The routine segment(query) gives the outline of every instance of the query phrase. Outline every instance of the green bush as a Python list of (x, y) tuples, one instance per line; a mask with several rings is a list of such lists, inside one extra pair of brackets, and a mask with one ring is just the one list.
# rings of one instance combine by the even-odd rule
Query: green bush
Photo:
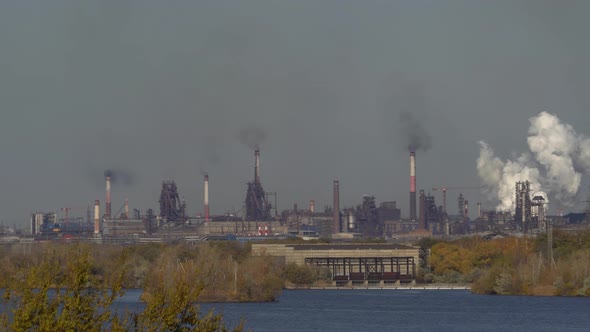
[(290, 263), (285, 266), (285, 276), (288, 281), (295, 284), (311, 284), (318, 280), (318, 276), (316, 270), (311, 267), (306, 265), (304, 266), (300, 266), (294, 263)]

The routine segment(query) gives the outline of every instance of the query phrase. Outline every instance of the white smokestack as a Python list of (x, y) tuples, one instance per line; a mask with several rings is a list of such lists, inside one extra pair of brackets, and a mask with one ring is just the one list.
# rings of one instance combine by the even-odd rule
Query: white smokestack
[(95, 200), (94, 217), (94, 234), (99, 234), (100, 232), (100, 204), (99, 200)]
[(106, 178), (106, 199), (105, 216), (106, 218), (110, 218), (111, 216), (111, 179), (110, 175), (107, 175)]
[(128, 198), (125, 198), (125, 219), (129, 219), (129, 209)]

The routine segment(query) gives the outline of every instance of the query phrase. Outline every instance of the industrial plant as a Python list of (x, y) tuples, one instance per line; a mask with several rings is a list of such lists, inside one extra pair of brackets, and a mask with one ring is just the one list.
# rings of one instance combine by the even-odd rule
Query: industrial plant
[[(203, 201), (202, 212), (192, 216), (187, 213), (187, 204), (181, 196), (182, 185), (168, 178), (160, 183), (159, 209), (130, 210), (127, 197), (118, 212), (112, 209), (111, 195), (113, 174), (109, 171), (104, 173), (105, 192), (104, 211), (99, 199), (94, 199), (93, 214), (91, 205), (86, 208), (86, 217), (75, 216), (69, 207), (54, 211), (32, 213), (30, 221), (30, 235), (21, 237), (19, 241), (83, 241), (126, 244), (160, 242), (175, 242), (193, 243), (212, 240), (228, 240), (252, 242), (252, 254), (279, 256), (286, 262), (315, 266), (329, 271), (334, 285), (349, 287), (374, 284), (383, 287), (388, 284), (415, 283), (417, 269), (428, 253), (412, 245), (418, 238), (431, 237), (446, 239), (475, 235), (488, 239), (496, 237), (548, 235), (551, 240), (552, 229), (575, 230), (590, 226), (590, 196), (586, 202), (586, 210), (576, 213), (552, 215), (548, 213), (548, 197), (537, 184), (524, 179), (513, 183), (512, 209), (485, 208), (481, 202), (475, 203), (475, 218), (470, 216), (470, 194), (480, 194), (483, 186), (448, 186), (425, 189), (419, 188), (416, 149), (409, 147), (409, 212), (403, 213), (395, 200), (378, 201), (374, 195), (364, 195), (358, 198), (358, 204), (346, 206), (341, 203), (341, 179), (332, 179), (332, 203), (319, 210), (313, 197), (305, 208), (293, 203), (292, 208), (277, 211), (277, 192), (266, 191), (261, 174), (261, 153), (259, 148), (254, 149), (254, 176), (248, 183), (240, 213), (211, 214), (210, 209), (209, 174), (203, 174)], [(299, 238), (303, 240), (323, 240), (297, 244), (257, 242), (261, 240)], [(456, 202), (456, 209), (447, 209), (448, 195)], [(379, 239), (381, 243), (367, 243), (366, 239)], [(438, 205), (435, 193), (439, 193), (442, 203)]]
[[(478, 186), (468, 187), (437, 187), (417, 190), (416, 150), (410, 146), (409, 152), (410, 210), (405, 218), (396, 201), (378, 201), (374, 196), (364, 195), (356, 206), (340, 206), (340, 180), (333, 180), (333, 205), (317, 210), (313, 198), (307, 207), (301, 208), (294, 204), (292, 209), (276, 211), (276, 192), (267, 192), (263, 187), (260, 170), (260, 149), (254, 151), (254, 176), (247, 184), (242, 215), (228, 213), (211, 216), (209, 208), (209, 174), (203, 176), (203, 213), (198, 215), (187, 215), (187, 202), (181, 199), (179, 186), (172, 180), (161, 181), (159, 210), (149, 209), (145, 211), (129, 210), (129, 200), (126, 199), (120, 210), (113, 213), (111, 198), (111, 171), (104, 172), (105, 196), (104, 212), (101, 213), (100, 200), (94, 200), (94, 212), (89, 205), (85, 217), (73, 216), (69, 209), (31, 214), (30, 229), (31, 235), (38, 240), (84, 239), (101, 242), (132, 241), (158, 242), (163, 241), (197, 241), (209, 239), (239, 239), (252, 240), (269, 238), (300, 237), (304, 239), (331, 238), (337, 241), (344, 241), (361, 238), (380, 238), (394, 240), (431, 236), (444, 238), (482, 233), (533, 235), (547, 231), (549, 226), (568, 228), (582, 227), (590, 222), (590, 198), (586, 211), (564, 215), (548, 215), (547, 196), (544, 192), (533, 192), (529, 181), (519, 181), (514, 184), (514, 211), (503, 211), (483, 208), (482, 203), (476, 203), (475, 219), (470, 218), (468, 193), (482, 188)], [(457, 211), (447, 211), (447, 197), (448, 193), (456, 193)], [(434, 192), (442, 193), (442, 204), (438, 205)]]

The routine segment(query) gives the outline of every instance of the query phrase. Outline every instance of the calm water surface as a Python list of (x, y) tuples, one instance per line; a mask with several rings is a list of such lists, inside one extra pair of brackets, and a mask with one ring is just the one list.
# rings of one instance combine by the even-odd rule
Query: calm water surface
[[(201, 305), (202, 311), (211, 308), (223, 313), (229, 326), (235, 326), (243, 316), (246, 320), (246, 327), (254, 331), (513, 331), (590, 331), (590, 298), (538, 297), (496, 296), (474, 295), (465, 290), (288, 290), (284, 291), (278, 301), (273, 303), (238, 303)], [(120, 301), (131, 309), (138, 306), (139, 291), (131, 290)]]

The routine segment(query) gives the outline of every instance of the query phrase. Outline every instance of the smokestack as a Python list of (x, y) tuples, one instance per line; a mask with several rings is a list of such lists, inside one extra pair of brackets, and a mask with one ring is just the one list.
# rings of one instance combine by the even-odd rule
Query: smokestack
[(419, 229), (425, 230), (427, 229), (426, 224), (425, 202), (425, 194), (423, 190), (420, 191), (419, 200)]
[(477, 218), (480, 219), (482, 218), (482, 204), (481, 202), (477, 202)]
[(100, 233), (100, 204), (99, 200), (95, 200), (94, 215), (94, 234), (96, 235)]
[(260, 153), (259, 149), (256, 149), (255, 152), (255, 183), (259, 184), (260, 182), (260, 172), (259, 174), (260, 168)]
[(310, 203), (309, 209), (311, 213), (315, 213), (315, 202), (314, 200), (310, 200), (310, 201), (309, 205)]
[(414, 222), (416, 219), (416, 171), (415, 150), (410, 146), (410, 219)]
[(209, 179), (208, 175), (205, 175), (204, 178), (204, 207), (205, 221), (208, 222), (209, 220)]
[(338, 180), (334, 180), (333, 185), (333, 228), (332, 232), (335, 234), (336, 233), (340, 233), (340, 217), (339, 196), (339, 182)]
[(110, 175), (107, 175), (106, 178), (106, 203), (105, 218), (110, 219), (111, 217), (111, 179)]
[(469, 212), (468, 205), (468, 200), (465, 200), (464, 203), (464, 218), (466, 218), (467, 220), (468, 216), (468, 210)]
[(129, 209), (128, 198), (125, 198), (125, 219), (129, 219)]

